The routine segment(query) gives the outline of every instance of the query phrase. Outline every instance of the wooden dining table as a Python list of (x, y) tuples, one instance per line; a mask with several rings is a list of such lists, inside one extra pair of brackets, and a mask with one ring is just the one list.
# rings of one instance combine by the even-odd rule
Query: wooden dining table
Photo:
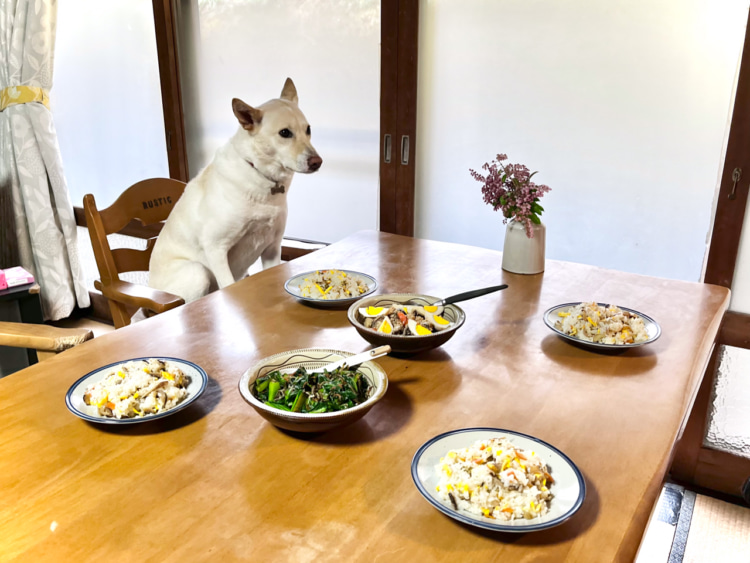
[[(365, 230), (308, 255), (251, 276), (195, 302), (97, 338), (0, 381), (0, 560), (5, 561), (479, 561), (632, 562), (670, 463), (672, 451), (699, 387), (729, 295), (724, 287), (643, 276), (581, 264), (547, 260), (543, 274), (521, 276), (501, 270), (501, 252)], [(461, 303), (467, 321), (444, 346), (415, 355), (377, 359), (389, 377), (388, 393), (357, 423), (321, 434), (301, 435), (279, 430), (260, 417), (242, 398), (237, 387), (242, 374), (262, 358), (290, 349), (319, 347), (360, 353), (370, 347), (348, 322), (345, 310), (315, 308), (299, 302), (284, 291), (284, 281), (301, 272), (339, 267), (375, 276), (381, 292), (417, 292), (440, 297), (506, 282), (508, 289)], [(473, 427), (506, 429), (536, 437), (563, 451), (582, 472), (587, 492), (581, 508), (564, 523), (538, 532), (513, 534), (487, 531), (457, 522), (432, 507), (419, 493), (410, 474), (411, 459), (422, 444), (443, 432)], [(82, 376), (107, 364), (144, 356), (181, 358), (203, 367), (210, 378), (206, 391), (191, 406), (162, 419), (123, 427), (82, 421), (66, 409), (65, 392)], [(661, 324), (662, 336), (651, 344), (608, 355), (585, 349), (556, 336), (543, 322), (543, 312), (556, 304), (590, 300), (618, 304), (647, 314)]]

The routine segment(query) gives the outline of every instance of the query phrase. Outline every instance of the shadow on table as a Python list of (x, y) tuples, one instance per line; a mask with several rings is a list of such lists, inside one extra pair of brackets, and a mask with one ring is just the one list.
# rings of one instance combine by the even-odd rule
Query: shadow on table
[(413, 406), (408, 396), (400, 387), (409, 380), (398, 382), (389, 381), (388, 389), (384, 397), (362, 418), (347, 426), (332, 429), (326, 432), (314, 433), (304, 433), (290, 431), (274, 427), (275, 430), (294, 438), (310, 442), (342, 446), (375, 442), (393, 434), (403, 427), (412, 416)]
[(601, 370), (603, 361), (619, 360), (617, 370), (619, 375), (636, 375), (650, 371), (657, 365), (658, 359), (655, 352), (646, 346), (603, 352), (596, 352), (554, 335), (549, 335), (541, 341), (541, 351), (551, 360), (560, 365), (575, 371), (584, 371), (592, 374), (607, 375), (612, 375), (612, 372), (605, 372)]
[[(591, 481), (584, 476), (586, 487), (586, 497), (580, 509), (567, 521), (557, 526), (536, 532), (518, 533), (494, 532), (459, 522), (432, 508), (420, 498), (422, 505), (420, 509), (413, 511), (408, 510), (411, 503), (387, 524), (389, 531), (443, 551), (469, 553), (474, 550), (482, 550), (487, 548), (486, 544), (476, 539), (483, 538), (496, 542), (521, 547), (535, 547), (552, 546), (572, 541), (593, 526), (599, 515), (601, 503), (599, 494)], [(457, 529), (468, 532), (468, 534), (456, 533)], [(514, 560), (522, 560), (517, 555)]]
[(458, 392), (463, 378), (448, 352), (440, 349), (435, 349), (406, 358), (409, 360), (392, 365), (388, 364), (389, 391), (391, 385), (414, 385), (417, 396), (420, 403), (429, 403), (449, 398)]
[(442, 348), (440, 347), (415, 353), (397, 352), (391, 352), (387, 355), (398, 359), (419, 362), (448, 362), (452, 359), (449, 353)]
[(136, 424), (115, 425), (109, 424), (98, 424), (86, 421), (92, 428), (103, 432), (121, 435), (146, 435), (164, 433), (193, 424), (213, 411), (220, 402), (222, 397), (222, 390), (217, 381), (209, 376), (205, 391), (196, 401), (184, 409), (169, 416), (151, 421), (146, 421)]
[[(292, 324), (304, 325), (308, 327), (327, 328), (336, 328), (341, 326), (342, 316), (346, 326), (350, 326), (346, 320), (346, 311), (349, 307), (337, 308), (339, 307), (323, 308), (317, 307), (301, 302), (302, 306), (285, 309), (284, 314), (284, 319)], [(315, 313), (312, 317), (311, 312)]]

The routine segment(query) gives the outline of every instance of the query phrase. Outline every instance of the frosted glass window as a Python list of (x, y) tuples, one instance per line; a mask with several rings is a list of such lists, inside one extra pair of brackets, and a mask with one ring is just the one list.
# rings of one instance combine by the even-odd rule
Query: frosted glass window
[(289, 211), (286, 236), (333, 242), (361, 229), (376, 229), (378, 224), (380, 3), (376, 0), (311, 0), (270, 2), (262, 0), (181, 0), (180, 5), (180, 49), (191, 177), (210, 161), (215, 151), (236, 132), (238, 125), (231, 108), (231, 98), (237, 97), (254, 106), (279, 96), (286, 77), (292, 77), (298, 91), (300, 107), (311, 125), (313, 144), (325, 162), (320, 171), (311, 175), (296, 174), (288, 197)]
[(152, 6), (151, 0), (66, 0), (58, 3), (54, 79), (54, 85), (51, 91), (51, 106), (55, 121), (65, 174), (73, 205), (81, 207), (84, 194), (94, 193), (100, 210), (110, 205), (123, 190), (146, 177), (169, 177)]
[(469, 177), (469, 168), (477, 169), (500, 152), (540, 173), (534, 179), (553, 188), (542, 200), (547, 231), (547, 257), (663, 277), (696, 281), (700, 279), (734, 89), (734, 82), (748, 15), (748, 0), (692, 0), (636, 0), (608, 2), (542, 0), (531, 2), (520, 0), (421, 0), (420, 9), (416, 232), (421, 237), (502, 249), (504, 233), (501, 216), (481, 201), (480, 184)]
[(708, 428), (704, 442), (706, 446), (750, 458), (750, 350), (723, 345), (720, 350), (720, 360), (716, 373), (712, 402), (710, 407)]

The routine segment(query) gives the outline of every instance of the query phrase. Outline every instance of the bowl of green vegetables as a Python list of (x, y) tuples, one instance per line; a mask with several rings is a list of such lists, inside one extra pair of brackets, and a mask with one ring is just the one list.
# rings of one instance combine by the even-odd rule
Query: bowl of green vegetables
[(316, 348), (286, 351), (262, 359), (244, 373), (239, 382), (239, 390), (243, 398), (264, 418), (277, 427), (296, 432), (322, 432), (352, 423), (364, 416), (386, 393), (388, 382), (386, 372), (375, 361), (366, 361), (357, 366), (337, 368), (330, 372), (321, 368), (339, 360), (353, 356), (350, 352)]

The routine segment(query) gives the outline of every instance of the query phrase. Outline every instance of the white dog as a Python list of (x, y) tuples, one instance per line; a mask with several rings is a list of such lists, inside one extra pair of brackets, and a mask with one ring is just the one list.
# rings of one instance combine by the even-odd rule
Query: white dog
[(291, 79), (287, 78), (280, 97), (253, 108), (237, 98), (232, 100), (232, 108), (240, 126), (234, 136), (217, 151), (213, 161), (189, 182), (158, 237), (150, 260), (149, 283), (152, 287), (180, 296), (188, 302), (195, 300), (218, 288), (223, 288), (242, 278), (253, 263), (260, 257), (264, 269), (280, 263), (281, 245), (287, 217), (287, 195), (294, 172), (311, 173), (321, 168), (322, 160), (310, 142), (311, 129), (299, 108), (296, 89)]

